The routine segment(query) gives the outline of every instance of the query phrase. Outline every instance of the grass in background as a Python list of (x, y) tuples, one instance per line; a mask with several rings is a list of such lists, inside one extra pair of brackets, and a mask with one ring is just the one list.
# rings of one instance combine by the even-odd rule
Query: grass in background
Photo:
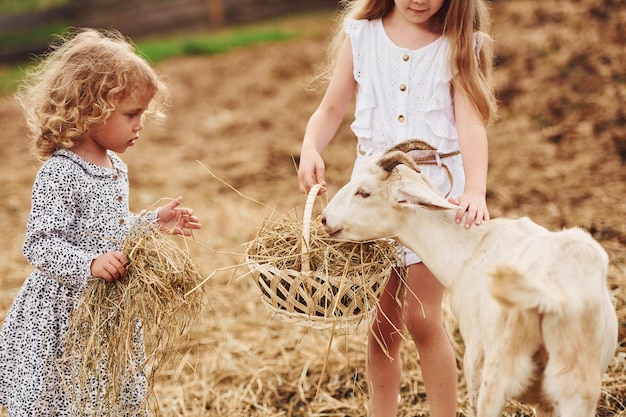
[(6, 13), (21, 12), (35, 10), (39, 8), (47, 8), (64, 5), (68, 3), (68, 0), (0, 0), (0, 13)]
[(62, 33), (68, 26), (68, 22), (63, 21), (59, 21), (32, 29), (7, 33), (0, 33), (0, 48), (6, 50), (19, 50), (20, 46), (39, 45), (47, 45), (49, 42), (52, 35)]
[[(223, 53), (235, 48), (250, 46), (261, 43), (286, 41), (297, 38), (307, 37), (326, 36), (328, 28), (319, 25), (319, 13), (306, 13), (298, 16), (291, 16), (239, 26), (227, 27), (199, 32), (172, 35), (165, 37), (149, 37), (135, 40), (138, 51), (152, 63), (157, 63), (173, 56), (182, 56)], [(8, 95), (14, 93), (23, 74), (23, 69), (33, 62), (29, 60), (13, 64), (0, 64), (0, 95)], [(53, 34), (63, 33), (68, 27), (61, 25), (52, 25), (32, 33), (20, 33), (19, 38), (41, 37), (47, 45)], [(9, 35), (0, 35), (0, 48), (3, 41), (7, 41)], [(8, 0), (0, 0), (0, 11), (2, 11), (2, 5)], [(329, 17), (330, 26), (330, 14), (321, 12)]]
[(281, 41), (291, 39), (297, 36), (293, 33), (288, 33), (276, 28), (262, 28), (260, 29), (245, 29), (229, 31), (221, 34), (215, 35), (209, 33), (201, 34), (195, 36), (177, 37), (141, 42), (137, 42), (137, 48), (141, 54), (153, 63), (159, 62), (173, 56), (180, 56), (224, 53), (234, 48), (247, 46), (259, 43)]
[[(224, 53), (234, 48), (249, 46), (260, 43), (282, 41), (294, 38), (298, 35), (275, 28), (261, 28), (257, 29), (241, 29), (229, 30), (216, 35), (209, 33), (198, 34), (189, 36), (175, 36), (136, 43), (137, 51), (153, 63), (157, 63), (173, 56), (181, 56)], [(0, 66), (0, 95), (12, 94), (16, 89), (25, 67), (33, 62), (27, 61), (22, 63)], [(65, 27), (61, 27), (52, 32), (41, 31), (41, 35), (48, 42), (52, 35), (64, 32)], [(0, 37), (0, 48), (2, 44), (2, 37)]]
[(10, 66), (0, 66), (0, 96), (5, 96), (11, 94), (16, 91), (19, 81), (23, 74), (23, 66), (14, 65)]

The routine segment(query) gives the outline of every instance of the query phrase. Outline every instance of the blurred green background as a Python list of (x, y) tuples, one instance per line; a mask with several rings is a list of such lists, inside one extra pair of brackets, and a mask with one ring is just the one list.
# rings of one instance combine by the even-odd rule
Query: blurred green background
[(25, 66), (32, 62), (32, 58), (45, 52), (54, 35), (63, 33), (77, 27), (89, 27), (107, 29), (116, 29), (135, 42), (140, 53), (154, 63), (176, 55), (213, 54), (256, 43), (281, 41), (301, 35), (301, 30), (281, 24), (282, 17), (337, 9), (338, 0), (88, 0), (0, 0), (0, 94), (5, 95), (13, 92)]

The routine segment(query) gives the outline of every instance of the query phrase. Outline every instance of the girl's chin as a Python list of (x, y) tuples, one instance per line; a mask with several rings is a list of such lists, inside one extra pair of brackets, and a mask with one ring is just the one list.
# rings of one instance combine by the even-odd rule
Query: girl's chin
[(133, 147), (135, 145), (135, 141), (133, 140), (126, 142), (125, 146), (121, 146), (117, 149), (113, 150), (117, 153), (124, 153), (129, 147)]

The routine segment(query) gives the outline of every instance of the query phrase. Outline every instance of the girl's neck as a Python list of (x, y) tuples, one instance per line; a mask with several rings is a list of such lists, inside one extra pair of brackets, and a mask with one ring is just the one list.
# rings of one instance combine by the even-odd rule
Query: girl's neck
[(428, 20), (422, 24), (418, 24), (407, 21), (395, 7), (390, 13), (382, 19), (383, 26), (387, 35), (392, 42), (399, 47), (414, 50), (419, 49), (433, 42), (441, 36), (441, 35), (432, 31)]
[(70, 152), (71, 151), (85, 160), (95, 165), (106, 168), (113, 168), (113, 164), (111, 160), (108, 155), (107, 150), (98, 146), (92, 146), (95, 144), (91, 141), (87, 140), (83, 140), (71, 148), (70, 147)]

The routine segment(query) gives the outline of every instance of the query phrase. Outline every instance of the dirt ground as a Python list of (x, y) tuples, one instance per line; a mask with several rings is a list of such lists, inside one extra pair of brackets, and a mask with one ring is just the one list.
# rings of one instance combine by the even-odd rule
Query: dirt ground
[[(156, 66), (168, 79), (174, 98), (169, 120), (161, 129), (148, 126), (136, 146), (122, 156), (130, 168), (132, 210), (136, 211), (158, 204), (160, 199), (181, 196), (203, 221), (203, 228), (187, 243), (195, 260), (210, 279), (206, 284), (209, 306), (154, 388), (164, 416), (366, 416), (368, 402), (365, 382), (365, 326), (345, 335), (285, 324), (272, 318), (262, 304), (256, 287), (241, 265), (245, 242), (253, 239), (260, 224), (274, 209), (285, 212), (305, 202), (298, 189), (295, 164), (305, 124), (319, 102), (322, 91), (307, 91), (306, 80), (323, 60), (331, 23), (330, 14), (296, 18), (285, 24), (308, 35), (292, 41), (240, 49), (222, 55), (172, 58)], [(498, 61), (496, 80), (501, 109), (500, 119), (490, 128), (489, 205), (492, 217), (529, 217), (552, 230), (578, 225), (590, 231), (611, 256), (610, 281), (621, 323), (619, 351), (605, 379), (598, 415), (626, 415), (624, 304), (623, 284), (626, 279), (626, 181), (626, 131), (624, 111), (626, 96), (625, 11), (618, 0), (541, 1), (520, 0), (492, 2)], [(0, 237), (0, 319), (4, 316), (24, 279), (31, 270), (21, 253), (33, 179), (39, 165), (28, 154), (18, 106), (9, 96), (0, 98)], [(354, 155), (354, 139), (348, 127), (352, 116), (348, 114), (337, 136), (325, 152), (330, 195), (348, 180)], [(416, 350), (408, 341), (403, 351), (404, 374), (400, 415), (404, 416), (428, 415)], [(514, 402), (507, 407), (507, 415), (529, 415), (529, 410)], [(467, 415), (461, 374), (459, 415)], [(454, 342), (460, 356), (463, 344)]]

